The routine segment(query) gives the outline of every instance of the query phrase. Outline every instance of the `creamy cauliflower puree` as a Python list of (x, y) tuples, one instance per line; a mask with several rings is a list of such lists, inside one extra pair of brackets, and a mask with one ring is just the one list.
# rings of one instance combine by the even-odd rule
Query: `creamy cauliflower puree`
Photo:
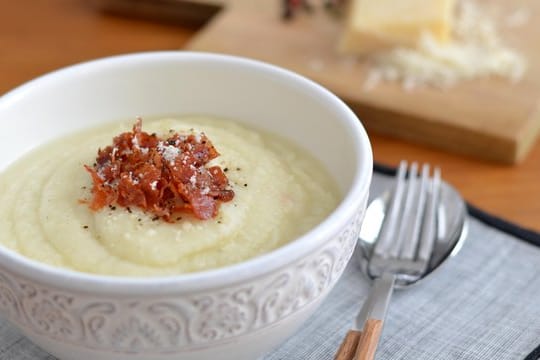
[(221, 155), (209, 163), (227, 169), (227, 176), (235, 193), (234, 200), (221, 204), (217, 217), (207, 220), (199, 220), (188, 214), (179, 214), (178, 220), (172, 223), (158, 219), (135, 208), (106, 207), (96, 213), (78, 200), (90, 198), (91, 178), (82, 165), (95, 162), (97, 150), (110, 144), (114, 136), (131, 129), (133, 121), (111, 124), (59, 139), (38, 149), (16, 162), (0, 175), (0, 241), (6, 246), (30, 258), (53, 265), (85, 272), (112, 275), (144, 276), (167, 275), (205, 270), (239, 262), (269, 251), (289, 242), (317, 224), (336, 207), (339, 196), (336, 185), (318, 162), (296, 146), (275, 136), (250, 129), (232, 121), (199, 116), (145, 120), (143, 127), (144, 131), (162, 136), (170, 131), (187, 132), (191, 129), (204, 132)]

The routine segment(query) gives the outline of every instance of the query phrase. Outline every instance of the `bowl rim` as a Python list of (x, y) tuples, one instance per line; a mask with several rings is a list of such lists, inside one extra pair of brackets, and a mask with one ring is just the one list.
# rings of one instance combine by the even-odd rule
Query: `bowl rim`
[(324, 241), (338, 234), (356, 213), (361, 203), (367, 196), (372, 177), (373, 157), (370, 141), (364, 128), (355, 114), (343, 101), (324, 87), (309, 79), (292, 71), (257, 60), (237, 56), (205, 52), (183, 51), (149, 51), (111, 56), (83, 62), (53, 71), (29, 81), (0, 96), (0, 110), (9, 106), (10, 102), (31, 93), (33, 88), (63, 79), (81, 71), (130, 63), (135, 64), (168, 60), (189, 61), (206, 61), (221, 62), (271, 74), (275, 77), (279, 77), (308, 90), (311, 94), (325, 100), (343, 120), (353, 141), (357, 165), (352, 184), (335, 210), (311, 230), (288, 243), (267, 253), (238, 263), (204, 271), (176, 275), (143, 277), (99, 275), (52, 266), (26, 257), (0, 244), (0, 264), (14, 273), (37, 282), (60, 288), (95, 294), (107, 294), (128, 295), (132, 294), (153, 296), (170, 293), (179, 294), (213, 288), (219, 288), (257, 278), (284, 267), (323, 245)]

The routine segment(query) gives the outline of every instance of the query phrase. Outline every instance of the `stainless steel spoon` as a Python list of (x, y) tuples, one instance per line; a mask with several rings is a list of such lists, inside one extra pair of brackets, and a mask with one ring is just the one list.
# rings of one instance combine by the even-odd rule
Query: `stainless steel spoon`
[[(441, 180), (440, 189), (440, 199), (437, 214), (437, 231), (435, 243), (428, 268), (420, 278), (397, 278), (394, 287), (399, 288), (404, 288), (422, 280), (440, 266), (444, 261), (458, 253), (462, 246), (468, 232), (467, 209), (464, 200), (452, 186)], [(364, 275), (373, 280), (368, 271), (369, 260), (375, 243), (378, 237), (385, 217), (388, 211), (388, 207), (392, 192), (386, 191), (375, 198), (369, 205), (362, 225), (355, 255)]]
[[(372, 359), (375, 353), (386, 311), (393, 289), (407, 287), (423, 279), (441, 265), (444, 261), (458, 252), (467, 234), (467, 213), (464, 201), (450, 185), (440, 181), (440, 173), (436, 168), (434, 178), (429, 180), (429, 166), (423, 165), (421, 180), (416, 180), (418, 165), (414, 162), (409, 170), (409, 180), (405, 181), (406, 163), (402, 162), (398, 171), (396, 187), (392, 193), (388, 192), (375, 199), (368, 207), (361, 231), (356, 254), (364, 274), (375, 283), (356, 319), (355, 326), (356, 330), (349, 331), (335, 359)], [(430, 205), (432, 210), (427, 210)]]

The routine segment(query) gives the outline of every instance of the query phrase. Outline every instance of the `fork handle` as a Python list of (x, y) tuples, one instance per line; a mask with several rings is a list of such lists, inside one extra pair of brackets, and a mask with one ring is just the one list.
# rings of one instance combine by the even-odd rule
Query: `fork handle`
[(395, 274), (388, 272), (384, 272), (381, 276), (375, 279), (371, 290), (355, 320), (355, 324), (357, 328), (362, 327), (362, 335), (359, 341), (356, 353), (352, 360), (370, 360), (374, 359), (376, 351), (382, 331), (383, 325), (387, 310), (393, 290), (395, 279)]
[(353, 330), (349, 330), (339, 348), (333, 360), (372, 360), (374, 357), (382, 330), (384, 321), (375, 319), (368, 319), (364, 326), (363, 331)]
[(354, 360), (370, 360), (374, 359), (376, 351), (380, 336), (382, 332), (383, 325), (383, 321), (381, 320), (369, 318), (366, 322), (362, 331), (362, 334), (359, 340), (355, 357), (351, 358)]
[(339, 348), (333, 360), (354, 360), (354, 357), (357, 351), (358, 344), (362, 334), (362, 332), (357, 330), (349, 330)]

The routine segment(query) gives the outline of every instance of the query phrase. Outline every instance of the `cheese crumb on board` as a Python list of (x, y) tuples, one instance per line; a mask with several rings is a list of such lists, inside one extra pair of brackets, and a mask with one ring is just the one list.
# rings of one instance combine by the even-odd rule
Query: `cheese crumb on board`
[[(375, 88), (381, 81), (400, 82), (404, 90), (409, 91), (419, 87), (428, 86), (439, 88), (448, 88), (463, 80), (492, 76), (496, 76), (516, 82), (522, 78), (527, 66), (526, 61), (522, 55), (503, 44), (497, 30), (497, 24), (494, 18), (474, 1), (470, 0), (457, 0), (451, 21), (451, 40), (447, 42), (441, 42), (440, 36), (426, 28), (418, 35), (415, 45), (403, 44), (390, 49), (374, 52), (364, 56), (364, 60), (370, 62), (371, 68), (363, 85), (365, 92)], [(528, 14), (525, 9), (521, 9), (507, 18), (503, 23), (508, 26), (519, 26), (528, 20)], [(414, 4), (416, 0), (402, 0)], [(360, 3), (367, 0), (357, 0), (353, 3)]]
[(520, 27), (523, 26), (529, 22), (531, 15), (531, 14), (530, 10), (524, 7), (520, 7), (512, 12), (504, 19), (504, 23), (507, 27), (512, 28)]

